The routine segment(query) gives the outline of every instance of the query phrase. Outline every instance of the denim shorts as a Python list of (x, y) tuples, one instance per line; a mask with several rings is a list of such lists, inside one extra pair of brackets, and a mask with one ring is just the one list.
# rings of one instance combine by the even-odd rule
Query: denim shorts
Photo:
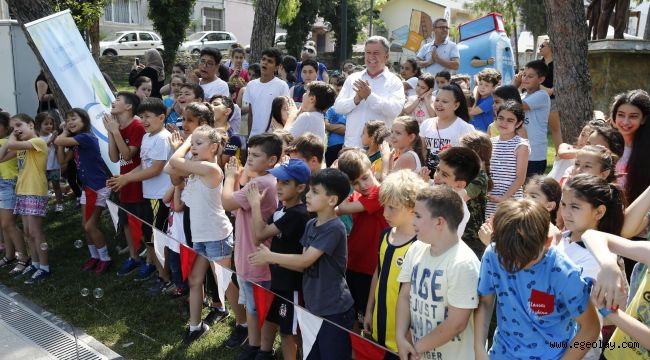
[[(246, 280), (238, 275), (237, 279), (239, 286), (239, 298), (238, 303), (245, 306), (247, 313), (252, 314), (257, 314), (257, 310), (255, 304), (253, 289), (255, 285), (251, 282)], [(261, 281), (256, 283), (266, 289), (270, 289), (271, 281)]]
[(211, 261), (217, 261), (230, 258), (232, 251), (233, 235), (232, 232), (229, 236), (224, 239), (220, 240), (203, 242), (194, 242), (192, 245), (193, 249), (199, 254), (207, 258)]
[(14, 210), (16, 202), (16, 192), (15, 194), (16, 179), (0, 179), (0, 209), (7, 209)]

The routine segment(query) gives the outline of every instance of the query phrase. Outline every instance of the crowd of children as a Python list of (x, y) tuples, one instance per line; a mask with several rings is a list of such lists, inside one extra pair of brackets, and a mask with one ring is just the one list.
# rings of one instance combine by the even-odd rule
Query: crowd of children
[[(82, 220), (89, 256), (80, 269), (104, 274), (115, 265), (98, 224), (111, 192), (119, 193), (119, 224), (127, 243), (128, 255), (116, 269), (120, 277), (136, 272), (135, 280), (144, 281), (158, 274), (158, 290), (173, 297), (189, 296), (189, 326), (181, 341), (188, 346), (208, 332), (211, 324), (228, 316), (226, 300), (236, 320), (226, 346), (233, 348), (247, 344), (236, 359), (273, 359), (275, 337), (279, 331), (284, 359), (296, 359), (302, 339), (297, 324), (296, 303), (324, 320), (309, 353), (309, 359), (351, 359), (352, 343), (347, 330), (360, 333), (404, 359), (469, 359), (650, 358), (649, 290), (650, 245), (647, 236), (650, 201), (650, 167), (645, 160), (649, 139), (650, 96), (643, 90), (627, 91), (614, 98), (608, 120), (595, 120), (586, 124), (575, 145), (561, 144), (553, 179), (545, 174), (550, 98), (541, 87), (547, 72), (545, 61), (531, 61), (511, 84), (501, 84), (501, 74), (490, 68), (478, 73), (474, 91), (468, 90), (466, 80), (446, 73), (422, 74), (415, 60), (401, 65), (406, 102), (400, 115), (389, 124), (367, 118), (358, 148), (343, 148), (347, 117), (333, 109), (336, 96), (345, 82), (345, 71), (320, 82), (321, 64), (309, 58), (300, 63), (300, 82), (296, 83), (295, 68), (274, 48), (263, 51), (260, 63), (244, 67), (244, 50), (235, 48), (227, 65), (222, 65), (219, 51), (202, 50), (197, 71), (177, 63), (164, 101), (151, 96), (151, 79), (137, 77), (135, 92), (119, 92), (104, 120), (110, 160), (119, 164), (119, 175), (112, 175), (102, 161), (98, 140), (92, 133), (89, 116), (83, 109), (71, 109), (61, 126), (45, 114), (36, 116), (0, 114), (0, 217), (5, 253), (0, 265), (29, 284), (45, 281), (52, 273), (43, 223), (48, 203), (48, 181), (53, 185), (56, 212), (61, 209), (60, 168), (73, 159), (82, 185)], [(259, 324), (253, 287), (261, 286), (276, 294), (263, 324)], [(199, 255), (186, 282), (180, 274), (179, 244), (189, 246)], [(154, 231), (166, 232), (175, 242), (167, 246), (164, 264), (158, 261), (153, 243)], [(221, 266), (237, 273), (226, 289), (214, 290)], [(132, 236), (131, 213), (144, 221), (142, 247)], [(207, 318), (201, 316), (207, 294), (213, 299)], [(16, 226), (15, 215), (22, 215), (22, 232)], [(489, 334), (495, 306), (496, 330)], [(624, 266), (620, 256), (631, 259)]]

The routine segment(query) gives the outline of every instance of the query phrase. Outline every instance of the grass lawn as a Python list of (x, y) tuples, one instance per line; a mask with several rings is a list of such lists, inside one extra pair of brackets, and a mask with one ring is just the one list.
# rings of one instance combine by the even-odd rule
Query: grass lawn
[[(53, 274), (46, 282), (36, 285), (26, 285), (8, 276), (4, 268), (0, 273), (0, 282), (23, 295), (46, 310), (53, 313), (97, 339), (127, 359), (232, 359), (239, 350), (229, 350), (222, 346), (229, 333), (234, 321), (231, 317), (213, 326), (205, 337), (186, 349), (180, 345), (189, 317), (189, 310), (184, 299), (172, 299), (164, 295), (149, 295), (146, 289), (132, 280), (133, 276), (122, 278), (116, 276), (117, 265), (113, 266), (106, 275), (97, 276), (93, 273), (82, 273), (79, 269), (88, 256), (88, 251), (85, 245), (79, 250), (74, 245), (76, 239), (83, 239), (80, 223), (81, 210), (75, 208), (73, 201), (67, 201), (65, 211), (61, 213), (50, 212), (45, 221), (45, 228)], [(115, 263), (120, 263), (127, 255), (115, 255), (114, 227), (108, 214), (103, 219), (102, 229), (107, 238), (110, 251)], [(92, 294), (96, 288), (103, 289), (103, 296), (97, 300)], [(82, 296), (82, 289), (88, 289), (90, 295)]]

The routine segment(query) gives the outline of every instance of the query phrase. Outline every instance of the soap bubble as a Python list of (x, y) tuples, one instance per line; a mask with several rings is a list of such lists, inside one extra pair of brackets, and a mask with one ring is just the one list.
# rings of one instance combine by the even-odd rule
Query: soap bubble
[(95, 299), (99, 299), (103, 297), (104, 293), (104, 291), (100, 288), (95, 288), (93, 292)]
[(46, 251), (47, 251), (49, 247), (47, 243), (41, 243), (40, 246), (41, 250)]
[(88, 296), (90, 292), (88, 288), (82, 288), (81, 291), (81, 296), (86, 297)]
[(83, 246), (83, 241), (79, 239), (74, 241), (74, 247), (78, 249), (82, 248)]

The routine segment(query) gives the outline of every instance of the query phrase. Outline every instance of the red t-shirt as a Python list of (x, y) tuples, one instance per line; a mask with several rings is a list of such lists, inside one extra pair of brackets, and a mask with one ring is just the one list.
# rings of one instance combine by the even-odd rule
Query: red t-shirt
[(380, 186), (372, 187), (368, 196), (364, 196), (355, 191), (349, 198), (350, 201), (359, 201), (364, 207), (366, 211), (360, 213), (352, 214), (353, 227), (348, 239), (348, 270), (365, 274), (372, 275), (377, 267), (379, 243), (382, 231), (389, 226), (383, 215), (383, 207), (380, 202), (379, 197)]
[[(138, 152), (136, 154), (130, 161), (123, 161), (120, 154), (120, 174), (123, 175), (140, 166), (141, 162), (140, 153), (140, 149), (145, 130), (140, 121), (135, 117), (132, 122), (125, 128), (119, 130), (121, 135), (128, 146), (134, 146), (138, 148)], [(119, 196), (120, 201), (124, 203), (137, 203), (143, 201), (142, 184), (141, 182), (132, 182), (123, 187), (120, 191)]]

